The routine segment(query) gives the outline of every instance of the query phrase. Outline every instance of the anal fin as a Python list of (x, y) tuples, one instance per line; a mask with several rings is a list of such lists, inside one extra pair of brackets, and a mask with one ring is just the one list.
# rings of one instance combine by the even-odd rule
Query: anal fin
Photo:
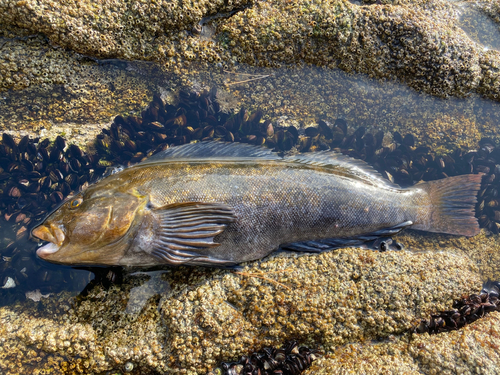
[(406, 221), (392, 227), (386, 228), (373, 232), (354, 237), (336, 238), (325, 239), (310, 241), (299, 242), (281, 245), (280, 249), (285, 250), (304, 252), (318, 253), (329, 250), (347, 247), (356, 247), (367, 248), (380, 251), (393, 250), (402, 250), (402, 245), (392, 240), (390, 236), (395, 235), (405, 228), (410, 226), (414, 223), (410, 221)]
[(188, 202), (184, 203), (172, 204), (152, 209), (151, 213), (156, 222), (155, 235), (152, 244), (151, 255), (155, 256), (160, 262), (172, 265), (179, 265), (183, 264), (213, 266), (228, 266), (235, 265), (234, 261), (216, 258), (204, 253), (204, 250), (221, 245), (213, 241), (214, 237), (223, 232), (229, 224), (236, 220), (235, 214), (231, 207), (222, 203)]

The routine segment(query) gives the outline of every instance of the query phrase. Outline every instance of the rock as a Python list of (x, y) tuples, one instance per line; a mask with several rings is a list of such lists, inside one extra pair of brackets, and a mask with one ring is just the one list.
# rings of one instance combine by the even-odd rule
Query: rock
[[(99, 58), (117, 58), (161, 61), (166, 68), (180, 69), (191, 61), (210, 63), (221, 62), (229, 66), (237, 62), (244, 62), (254, 66), (278, 67), (285, 64), (301, 65), (307, 63), (331, 68), (338, 67), (348, 72), (361, 72), (378, 79), (392, 79), (396, 77), (415, 89), (442, 97), (467, 95), (472, 91), (498, 101), (500, 88), (497, 82), (500, 60), (498, 51), (484, 49), (473, 42), (459, 26), (457, 6), (444, 0), (409, 2), (389, 1), (384, 4), (357, 5), (346, 1), (326, 0), (312, 4), (307, 0), (285, 4), (280, 0), (257, 2), (242, 0), (225, 5), (222, 1), (201, 1), (194, 5), (164, 1), (140, 6), (136, 4), (105, 2), (97, 10), (91, 5), (84, 5), (77, 8), (64, 2), (52, 5), (26, 0), (10, 6), (13, 0), (5, 0), (0, 5), (0, 20), (13, 35), (19, 34), (42, 33), (54, 44), (76, 52)], [(36, 69), (30, 60), (11, 58), (4, 58), (1, 86), (5, 89), (27, 87)], [(53, 76), (53, 70), (45, 72), (42, 68), (41, 75)], [(494, 6), (486, 7), (489, 13), (496, 14)]]
[(500, 313), (495, 312), (459, 331), (429, 336), (428, 334), (408, 336), (397, 338), (393, 337), (382, 343), (355, 343), (339, 348), (327, 356), (319, 358), (305, 374), (326, 374), (330, 375), (350, 373), (377, 374), (383, 373), (394, 374), (469, 374), (473, 373), (486, 374), (492, 374), (496, 373), (500, 364), (500, 358), (497, 341), (499, 336)]
[[(0, 309), (1, 372), (10, 367), (18, 374), (36, 362), (38, 369), (74, 369), (84, 372), (120, 371), (129, 361), (139, 373), (160, 372), (203, 373), (215, 367), (222, 360), (231, 360), (267, 345), (278, 345), (292, 338), (328, 353), (343, 345), (403, 335), (420, 319), (437, 310), (446, 309), (457, 295), (477, 291), (481, 285), (479, 273), (467, 256), (445, 252), (394, 252), (380, 253), (357, 249), (346, 249), (315, 255), (277, 254), (264, 261), (251, 263), (240, 272), (182, 267), (149, 277), (142, 274), (128, 274), (122, 286), (112, 286), (108, 291), (96, 286), (86, 295), (74, 299), (63, 293), (37, 302), (29, 301)], [(147, 301), (141, 300), (135, 291), (147, 291)]]

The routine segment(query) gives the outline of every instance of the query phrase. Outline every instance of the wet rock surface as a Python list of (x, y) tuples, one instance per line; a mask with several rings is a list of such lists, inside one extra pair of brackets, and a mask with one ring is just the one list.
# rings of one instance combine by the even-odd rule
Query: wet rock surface
[[(254, 263), (237, 272), (196, 268), (181, 268), (151, 275), (137, 274), (126, 276), (122, 286), (113, 285), (107, 291), (98, 285), (86, 295), (74, 298), (63, 293), (37, 302), (30, 301), (0, 309), (2, 343), (0, 368), (6, 373), (24, 373), (31, 368), (56, 371), (99, 372), (122, 369), (128, 361), (141, 373), (176, 372), (204, 373), (217, 366), (219, 362), (233, 360), (265, 346), (276, 346), (295, 338), (303, 344), (330, 353), (339, 347), (354, 342), (362, 342), (402, 335), (421, 319), (438, 310), (445, 310), (459, 294), (477, 292), (481, 282), (477, 269), (465, 255), (429, 252), (414, 253), (405, 251), (381, 253), (356, 249), (346, 249), (317, 255), (277, 254), (263, 261)], [(140, 288), (141, 293), (134, 293), (134, 288)]]
[[(497, 51), (485, 51), (473, 42), (459, 26), (456, 6), (444, 0), (413, 2), (386, 2), (382, 4), (367, 2), (358, 5), (353, 2), (334, 0), (311, 3), (305, 0), (288, 4), (278, 0), (267, 2), (238, 1), (229, 3), (206, 1), (182, 4), (166, 1), (150, 4), (104, 2), (98, 9), (90, 2), (78, 5), (62, 2), (17, 2), (6, 0), (0, 5), (0, 19), (7, 28), (6, 36), (10, 38), (41, 33), (53, 44), (95, 58), (161, 61), (166, 67), (179, 69), (191, 61), (220, 62), (229, 66), (242, 61), (255, 66), (273, 66), (309, 63), (320, 66), (340, 68), (348, 72), (361, 72), (380, 79), (392, 79), (396, 77), (415, 89), (443, 97), (451, 95), (465, 96), (470, 92), (477, 92), (494, 100), (498, 100), (499, 88), (497, 80), (500, 59)], [(9, 60), (4, 57), (4, 71), (1, 84), (4, 89), (28, 87), (32, 82), (35, 68), (30, 61)], [(496, 3), (485, 7), (491, 14), (496, 14)], [(41, 75), (56, 77), (59, 73), (51, 70)]]

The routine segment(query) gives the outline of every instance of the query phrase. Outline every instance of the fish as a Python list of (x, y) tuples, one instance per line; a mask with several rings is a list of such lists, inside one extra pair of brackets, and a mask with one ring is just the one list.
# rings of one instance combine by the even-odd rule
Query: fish
[(50, 262), (77, 266), (120, 266), (145, 267), (162, 265), (175, 266), (184, 265), (226, 267), (263, 258), (281, 246), (301, 251), (322, 251), (335, 243), (353, 245), (394, 234), (405, 228), (473, 237), (480, 231), (474, 211), (482, 174), (470, 174), (417, 184), (408, 188), (402, 188), (386, 179), (365, 162), (331, 151), (281, 156), (264, 147), (246, 144), (215, 142), (200, 142), (169, 148), (140, 163), (110, 175), (77, 194), (63, 204), (32, 231), (32, 235), (49, 243), (37, 249), (38, 257)]

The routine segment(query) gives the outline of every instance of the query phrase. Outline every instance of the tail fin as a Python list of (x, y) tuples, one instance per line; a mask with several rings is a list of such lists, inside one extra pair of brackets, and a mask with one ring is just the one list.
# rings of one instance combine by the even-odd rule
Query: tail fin
[(479, 233), (479, 225), (475, 213), (475, 205), (477, 202), (477, 195), (481, 184), (482, 174), (469, 174), (465, 175), (456, 176), (434, 181), (418, 184), (418, 188), (426, 190), (429, 195), (431, 203), (431, 210), (428, 223), (416, 223), (411, 229), (419, 229), (434, 232), (468, 236), (473, 236)]

